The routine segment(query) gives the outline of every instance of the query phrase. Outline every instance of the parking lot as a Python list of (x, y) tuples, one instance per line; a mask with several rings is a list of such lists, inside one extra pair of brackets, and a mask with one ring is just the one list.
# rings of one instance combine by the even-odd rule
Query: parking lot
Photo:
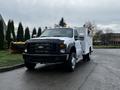
[(0, 73), (0, 90), (120, 90), (120, 49), (94, 49), (94, 51), (91, 56), (91, 61), (86, 63), (81, 61), (81, 62), (77, 64), (75, 71), (71, 73), (65, 71), (63, 67), (60, 65), (38, 65), (36, 69), (33, 71), (27, 71), (27, 69), (25, 67), (11, 71), (2, 73)]

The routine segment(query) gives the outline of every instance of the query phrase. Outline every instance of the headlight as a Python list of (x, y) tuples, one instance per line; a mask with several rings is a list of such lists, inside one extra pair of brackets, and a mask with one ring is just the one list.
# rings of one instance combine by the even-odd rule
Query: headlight
[(65, 53), (66, 51), (66, 44), (62, 43), (58, 46), (60, 47), (60, 53)]
[(66, 48), (66, 45), (63, 43), (62, 43), (58, 46), (62, 49)]

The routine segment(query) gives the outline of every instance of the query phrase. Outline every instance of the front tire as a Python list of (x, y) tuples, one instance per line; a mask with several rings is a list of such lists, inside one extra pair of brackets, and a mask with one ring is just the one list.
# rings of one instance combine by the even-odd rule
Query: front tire
[(67, 62), (67, 70), (71, 72), (73, 72), (75, 68), (76, 64), (76, 54), (73, 52), (72, 52), (69, 57), (68, 61)]
[(28, 62), (25, 61), (24, 63), (26, 68), (29, 70), (34, 70), (34, 69), (36, 65), (36, 63), (32, 63)]

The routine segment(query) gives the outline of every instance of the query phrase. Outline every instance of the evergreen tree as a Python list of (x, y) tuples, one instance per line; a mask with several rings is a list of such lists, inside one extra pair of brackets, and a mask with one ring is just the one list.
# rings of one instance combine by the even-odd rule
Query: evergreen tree
[(36, 32), (36, 28), (34, 28), (32, 34), (32, 38), (34, 38), (37, 33)]
[(38, 31), (37, 37), (39, 37), (41, 34), (41, 26), (40, 28), (39, 26)]
[(17, 36), (17, 41), (24, 41), (24, 36), (23, 38), (24, 33), (22, 23), (20, 22), (18, 27)]
[(30, 39), (30, 32), (28, 26), (25, 30), (25, 41), (29, 39)]
[[(10, 43), (12, 40), (15, 41), (15, 35), (14, 28), (14, 24), (13, 20), (9, 20), (8, 22), (6, 34), (6, 38), (8, 46), (9, 49)], [(11, 36), (12, 36), (12, 37), (11, 38)]]
[(66, 22), (65, 24), (64, 18), (61, 18), (60, 23), (59, 21), (59, 26), (64, 27), (66, 27)]
[(15, 37), (14, 25), (14, 21), (12, 20), (10, 24), (11, 26), (11, 33), (13, 37), (14, 42), (16, 38)]
[(4, 29), (3, 24), (3, 20), (0, 20), (0, 49), (4, 49)]
[(11, 28), (10, 30), (11, 27), (10, 22), (12, 21), (9, 20), (7, 25), (6, 38), (7, 44), (7, 48), (9, 48), (11, 40)]

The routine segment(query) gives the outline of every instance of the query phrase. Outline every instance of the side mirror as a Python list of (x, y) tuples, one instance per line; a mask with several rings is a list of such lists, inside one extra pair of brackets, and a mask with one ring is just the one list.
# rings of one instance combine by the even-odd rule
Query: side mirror
[(76, 40), (79, 40), (79, 37), (78, 36), (74, 36), (75, 41)]
[(83, 36), (79, 36), (79, 40), (82, 40), (83, 42), (84, 38)]

